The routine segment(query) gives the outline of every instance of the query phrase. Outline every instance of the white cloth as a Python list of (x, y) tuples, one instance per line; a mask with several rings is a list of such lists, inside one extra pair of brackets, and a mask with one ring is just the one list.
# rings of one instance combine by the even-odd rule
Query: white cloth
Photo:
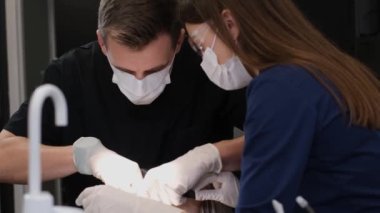
[(144, 198), (142, 198), (130, 193), (122, 191), (112, 187), (104, 185), (100, 185), (96, 186), (87, 188), (80, 194), (76, 200), (76, 204), (79, 206), (83, 206), (85, 213), (150, 213), (154, 212), (173, 213), (179, 213), (183, 212), (182, 210), (174, 207), (163, 204), (159, 202)]
[(168, 205), (172, 205), (177, 206), (182, 204), (187, 200), (181, 196), (194, 187), (199, 180), (206, 174), (211, 173), (218, 173), (222, 170), (222, 165), (219, 152), (215, 146), (211, 144), (206, 144), (195, 148), (184, 155), (170, 162), (154, 168), (148, 171), (138, 192), (138, 195), (160, 201)]
[(232, 90), (240, 89), (247, 86), (251, 81), (253, 79), (240, 60), (236, 55), (232, 56), (225, 64), (219, 64), (218, 61), (217, 56), (214, 51), (210, 48), (206, 48), (206, 49), (203, 55), (203, 59), (201, 65), (202, 69), (203, 69), (210, 80), (219, 87), (227, 91)]
[[(209, 200), (218, 201), (230, 207), (236, 208), (239, 194), (239, 182), (233, 173), (229, 172), (223, 172), (219, 174), (208, 174), (204, 177), (201, 180), (194, 189), (196, 198), (195, 199), (199, 201), (204, 201)], [(207, 186), (213, 185), (213, 189), (208, 189)]]
[(101, 180), (106, 184), (123, 190), (127, 192), (136, 193), (136, 186), (142, 182), (143, 178), (138, 164), (104, 147), (98, 138), (88, 137), (82, 137), (73, 144), (74, 152), (74, 163), (79, 173), (83, 174), (92, 175)]

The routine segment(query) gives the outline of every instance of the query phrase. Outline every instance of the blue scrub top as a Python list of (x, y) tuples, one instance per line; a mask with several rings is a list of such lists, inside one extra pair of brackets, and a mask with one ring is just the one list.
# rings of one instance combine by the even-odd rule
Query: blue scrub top
[(376, 131), (353, 125), (349, 125), (348, 118), (343, 114), (336, 101), (326, 88), (306, 70), (298, 66), (286, 65), (278, 65), (264, 70), (249, 86), (247, 93), (247, 110), (245, 126), (245, 144), (242, 162), (242, 171), (239, 202), (237, 212), (273, 212), (271, 202), (274, 198), (283, 204), (286, 212), (305, 212), (300, 209), (295, 201), (296, 196), (301, 195), (307, 200), (316, 211), (325, 213), (334, 212), (380, 212), (380, 134)]

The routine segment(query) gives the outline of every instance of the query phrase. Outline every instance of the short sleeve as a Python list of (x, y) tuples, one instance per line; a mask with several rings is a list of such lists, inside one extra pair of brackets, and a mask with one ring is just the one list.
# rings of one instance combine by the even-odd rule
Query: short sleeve
[(6, 130), (13, 133), (14, 135), (19, 136), (26, 137), (27, 135), (27, 117), (28, 103), (26, 102), (24, 102), (19, 108), (10, 118), (6, 124), (4, 128)]
[[(18, 136), (27, 137), (28, 108), (29, 104), (29, 99), (23, 103), (17, 111), (13, 114), (4, 128), (8, 131)], [(43, 106), (42, 120), (43, 144), (49, 141), (53, 141), (57, 138), (59, 138), (57, 135), (59, 131), (55, 126), (53, 118), (54, 118), (54, 113), (51, 100), (46, 100)], [(58, 62), (56, 61), (50, 64), (44, 72), (43, 80), (42, 83), (45, 84), (49, 83), (57, 86), (62, 88), (62, 82), (60, 78), (61, 69)]]

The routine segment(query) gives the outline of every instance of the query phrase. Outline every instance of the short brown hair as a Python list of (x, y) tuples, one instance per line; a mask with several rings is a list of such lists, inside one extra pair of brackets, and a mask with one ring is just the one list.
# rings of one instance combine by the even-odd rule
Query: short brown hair
[(168, 33), (171, 35), (173, 46), (175, 46), (177, 42), (180, 33), (181, 25), (178, 19), (176, 0), (101, 0), (98, 13), (98, 28), (101, 34), (105, 39), (109, 36), (118, 41), (122, 44), (134, 49), (141, 49), (156, 38), (160, 33)]

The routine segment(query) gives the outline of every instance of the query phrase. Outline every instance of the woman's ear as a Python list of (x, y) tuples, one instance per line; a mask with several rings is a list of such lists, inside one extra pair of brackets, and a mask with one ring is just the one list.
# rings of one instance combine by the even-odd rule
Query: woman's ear
[(236, 41), (239, 35), (240, 31), (237, 23), (235, 18), (229, 9), (224, 9), (221, 14), (222, 17), (226, 26), (230, 33), (233, 39)]
[(107, 51), (105, 41), (103, 36), (99, 30), (96, 31), (98, 43), (101, 48), (102, 51), (104, 55), (107, 55)]

